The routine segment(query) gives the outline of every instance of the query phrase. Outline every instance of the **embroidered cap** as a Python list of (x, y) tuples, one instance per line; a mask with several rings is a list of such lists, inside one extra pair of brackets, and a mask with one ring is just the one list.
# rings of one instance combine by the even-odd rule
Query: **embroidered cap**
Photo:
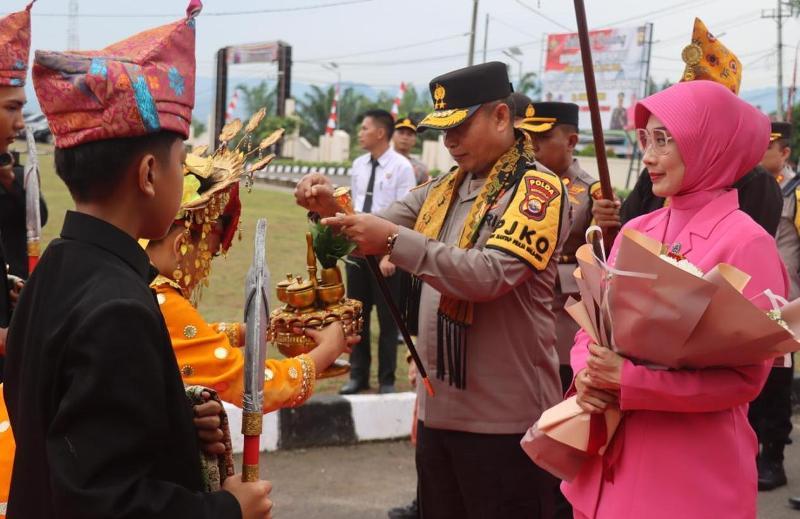
[(0, 86), (24, 86), (26, 80), (31, 39), (30, 11), (33, 5), (34, 0), (22, 11), (11, 13), (0, 20), (0, 47), (3, 51), (0, 55)]
[(690, 81), (698, 79), (709, 80), (722, 84), (738, 95), (742, 77), (742, 66), (740, 60), (711, 33), (699, 18), (695, 18), (692, 39), (691, 43), (684, 48), (681, 55), (686, 66), (681, 81)]
[(142, 32), (98, 51), (62, 52), (36, 51), (33, 69), (33, 83), (42, 109), (48, 120), (57, 147), (67, 148), (90, 142), (114, 138), (140, 136), (164, 130), (172, 131), (188, 137), (195, 92), (195, 19), (202, 7), (200, 0), (192, 0), (187, 9), (187, 17), (176, 22)]
[(434, 78), (429, 84), (435, 111), (429, 114), (418, 124), (418, 128), (448, 129), (458, 126), (473, 114), (484, 103), (507, 98), (513, 90), (508, 78), (507, 67), (504, 63), (495, 61), (472, 66), (456, 70)]

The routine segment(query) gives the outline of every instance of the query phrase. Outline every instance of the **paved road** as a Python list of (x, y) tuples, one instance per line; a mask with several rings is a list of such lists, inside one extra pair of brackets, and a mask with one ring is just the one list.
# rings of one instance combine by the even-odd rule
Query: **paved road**
[(787, 447), (785, 453), (785, 467), (789, 484), (785, 487), (768, 492), (759, 493), (759, 519), (800, 519), (800, 510), (796, 511), (788, 507), (787, 500), (790, 496), (800, 496), (800, 415), (794, 415), (794, 430), (792, 436), (795, 442)]
[[(262, 455), (262, 475), (272, 479), (274, 486), (273, 497), (276, 503), (275, 515), (276, 519), (371, 519), (386, 518), (386, 508), (409, 502), (414, 495), (415, 477), (413, 449), (407, 441), (359, 444), (355, 446), (275, 452)], [(800, 493), (800, 420), (796, 420), (795, 443), (787, 447), (787, 473), (790, 481), (787, 487), (759, 495), (759, 519), (800, 519), (800, 512), (789, 509), (786, 498)]]
[(415, 493), (416, 479), (412, 447), (408, 441), (392, 442), (364, 443), (355, 446), (311, 449), (262, 454), (262, 476), (272, 480), (276, 519), (366, 519), (385, 518), (387, 508), (410, 502)]

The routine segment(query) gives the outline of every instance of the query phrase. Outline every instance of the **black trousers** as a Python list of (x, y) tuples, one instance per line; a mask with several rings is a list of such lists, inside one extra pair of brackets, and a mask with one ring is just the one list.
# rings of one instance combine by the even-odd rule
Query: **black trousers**
[[(356, 264), (346, 266), (347, 278), (347, 291), (348, 297), (359, 300), (363, 303), (363, 313), (364, 325), (361, 335), (362, 339), (353, 349), (350, 357), (351, 367), (350, 378), (365, 386), (369, 383), (371, 357), (370, 318), (373, 306), (377, 309), (378, 319), (380, 328), (378, 350), (378, 381), (380, 385), (393, 385), (395, 381), (395, 375), (397, 359), (398, 335), (398, 330), (383, 296), (364, 258), (351, 258)], [(399, 291), (397, 274), (385, 279), (395, 299)]]
[(764, 444), (784, 445), (787, 441), (792, 430), (791, 415), (792, 417), (791, 392), (794, 372), (793, 368), (773, 368), (770, 372), (764, 387), (758, 397), (750, 404), (748, 416), (750, 423), (757, 435), (759, 443)]
[(416, 459), (418, 475), (418, 497), (422, 519), (551, 519), (554, 513), (553, 500), (557, 479), (536, 465), (529, 459), (520, 446), (521, 434), (484, 434), (429, 428), (418, 421)]

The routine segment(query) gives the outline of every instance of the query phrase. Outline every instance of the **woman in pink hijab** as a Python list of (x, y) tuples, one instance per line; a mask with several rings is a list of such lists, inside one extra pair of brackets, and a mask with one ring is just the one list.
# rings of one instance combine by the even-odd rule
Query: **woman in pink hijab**
[[(651, 519), (704, 519), (712, 517), (755, 519), (757, 498), (756, 437), (747, 420), (748, 403), (760, 393), (772, 363), (738, 368), (713, 368), (694, 370), (650, 370), (593, 344), (585, 333), (579, 331), (571, 355), (579, 405), (589, 412), (601, 412), (607, 405), (618, 405), (626, 414), (607, 454), (586, 466), (572, 482), (561, 485), (564, 493), (573, 506), (576, 518)], [(724, 261), (753, 276), (744, 293), (750, 298), (768, 289), (785, 297), (788, 280), (773, 238), (738, 208), (737, 192), (731, 186), (760, 160), (769, 143), (770, 125), (767, 117), (717, 83), (705, 81), (681, 82), (636, 104), (635, 121), (644, 151), (644, 160), (653, 182), (653, 193), (669, 199), (669, 206), (631, 221), (625, 225), (673, 247), (704, 272)], [(756, 302), (767, 310), (770, 304), (762, 296)], [(612, 249), (610, 262), (616, 258), (616, 246)]]

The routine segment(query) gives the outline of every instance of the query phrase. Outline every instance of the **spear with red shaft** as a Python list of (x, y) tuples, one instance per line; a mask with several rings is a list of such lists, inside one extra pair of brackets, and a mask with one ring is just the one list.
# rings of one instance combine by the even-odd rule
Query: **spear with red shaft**
[(40, 254), (41, 224), (39, 171), (37, 150), (33, 132), (30, 127), (26, 126), (25, 130), (28, 150), (27, 161), (24, 171), (24, 184), (26, 204), (26, 229), (28, 264), (28, 274), (32, 273), (38, 262)]
[(243, 400), (242, 431), (244, 438), (242, 481), (249, 482), (259, 481), (259, 444), (262, 431), (263, 413), (264, 370), (267, 348), (267, 332), (269, 324), (269, 308), (266, 288), (269, 284), (269, 272), (266, 265), (266, 218), (257, 220), (254, 257), (247, 276), (245, 295), (245, 308), (244, 319), (246, 328), (244, 388)]

